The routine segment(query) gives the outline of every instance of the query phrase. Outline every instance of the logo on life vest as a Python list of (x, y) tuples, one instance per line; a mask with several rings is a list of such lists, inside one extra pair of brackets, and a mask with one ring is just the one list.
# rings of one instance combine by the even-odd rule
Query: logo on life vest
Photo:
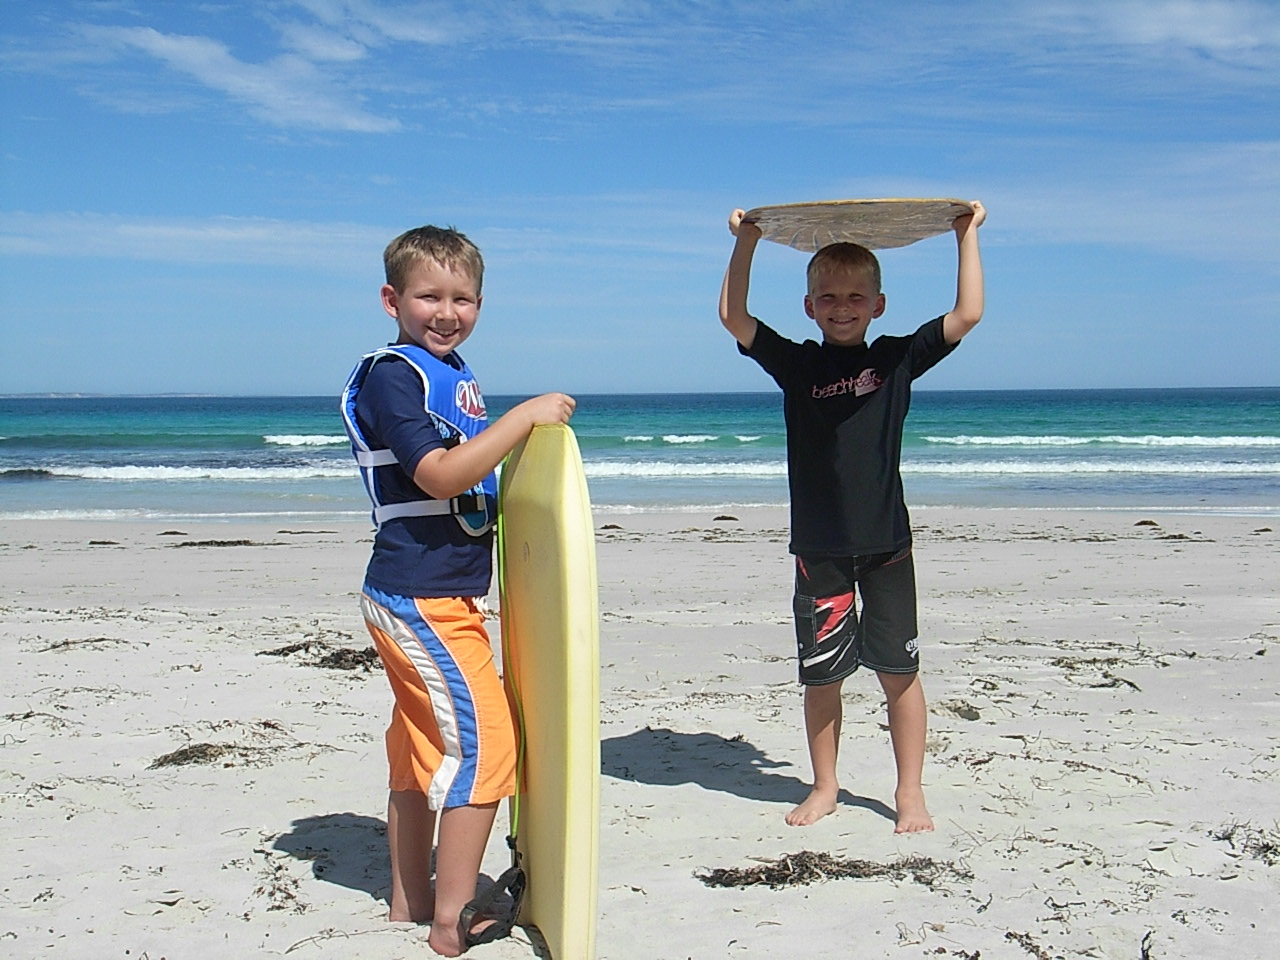
[(459, 410), (468, 416), (477, 419), (483, 419), (486, 415), (486, 408), (478, 384), (473, 380), (458, 382), (456, 393), (455, 402)]

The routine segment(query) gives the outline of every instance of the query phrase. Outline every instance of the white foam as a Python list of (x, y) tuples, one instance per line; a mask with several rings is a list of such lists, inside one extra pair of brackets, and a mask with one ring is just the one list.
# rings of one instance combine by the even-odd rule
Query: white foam
[(326, 478), (346, 478), (356, 474), (357, 469), (353, 460), (350, 465), (336, 465), (313, 464), (290, 467), (193, 467), (141, 466), (124, 465), (115, 467), (95, 466), (74, 467), (62, 466), (43, 467), (50, 475), (95, 480), (120, 481), (188, 481), (211, 480), (230, 481), (295, 480)]
[(115, 520), (212, 521), (269, 519), (273, 518), (329, 521), (359, 519), (368, 519), (369, 510), (349, 511), (334, 510), (318, 511), (292, 510), (203, 512), (180, 510), (131, 509), (48, 509), (37, 510), (0, 512), (0, 520)]
[[(951, 462), (925, 461), (903, 461), (903, 474), (957, 476), (981, 476), (1159, 475), (1280, 476), (1280, 463), (1249, 463), (1218, 461), (1138, 461), (1076, 460), (1053, 462), (1004, 460)], [(786, 461), (720, 461), (685, 463), (666, 461), (645, 461), (633, 462), (604, 460), (584, 463), (587, 478), (602, 479), (624, 479), (633, 478), (662, 479), (726, 477), (747, 478), (774, 478), (787, 476)]]
[(961, 446), (1079, 446), (1095, 444), (1165, 447), (1280, 447), (1280, 436), (1234, 436), (1122, 435), (1072, 436), (1058, 435), (1020, 435), (998, 436), (959, 435), (951, 437), (926, 435), (925, 440), (931, 443)]
[(584, 470), (588, 478), (604, 479), (649, 478), (754, 477), (764, 478), (785, 477), (787, 470), (785, 462), (723, 462), (677, 463), (666, 461), (623, 462), (619, 461), (596, 461), (584, 463)]
[(664, 442), (672, 444), (704, 443), (714, 441), (720, 438), (715, 435), (698, 434), (686, 435), (669, 434), (662, 437)]
[(902, 473), (950, 475), (1098, 475), (1115, 474), (1138, 475), (1267, 475), (1280, 476), (1280, 463), (1249, 463), (1214, 461), (1180, 462), (1174, 461), (1080, 461), (1058, 462), (990, 461), (946, 463), (932, 462), (903, 462)]
[(344, 445), (350, 441), (345, 435), (267, 435), (262, 438), (268, 444), (286, 446), (333, 446)]

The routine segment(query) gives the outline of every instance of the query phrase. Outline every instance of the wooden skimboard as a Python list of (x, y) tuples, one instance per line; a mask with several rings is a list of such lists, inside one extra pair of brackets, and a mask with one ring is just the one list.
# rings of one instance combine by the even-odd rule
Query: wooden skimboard
[(834, 242), (854, 242), (870, 249), (901, 247), (951, 230), (953, 221), (959, 216), (974, 212), (969, 202), (956, 199), (918, 199), (903, 198), (837, 200), (764, 206), (747, 211), (743, 219), (758, 224), (765, 239), (811, 253)]
[(575, 436), (567, 425), (539, 425), (509, 456), (500, 475), (498, 545), (504, 682), (516, 716), (522, 751), (520, 794), (511, 803), (518, 850), (529, 882), (518, 922), (536, 927), (552, 960), (591, 960), (594, 956), (597, 891), (600, 753), (598, 601), (594, 533), (585, 477)]

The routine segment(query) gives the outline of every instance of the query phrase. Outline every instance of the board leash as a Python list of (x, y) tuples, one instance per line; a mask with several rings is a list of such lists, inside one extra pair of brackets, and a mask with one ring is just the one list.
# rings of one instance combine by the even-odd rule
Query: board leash
[[(496, 526), (497, 552), (498, 556), (500, 619), (502, 638), (501, 644), (504, 676), (508, 683), (514, 708), (517, 736), (516, 774), (514, 789), (510, 806), (510, 828), (506, 841), (511, 852), (512, 870), (520, 872), (520, 894), (523, 894), (526, 881), (517, 844), (519, 834), (520, 800), (526, 761), (526, 727), (522, 700), (516, 678), (511, 670), (510, 643), (510, 632), (501, 615), (507, 610), (505, 576), (505, 536), (503, 514), (500, 498)], [(515, 908), (517, 913), (520, 905), (517, 897)]]
[[(509, 936), (518, 919), (527, 885), (527, 876), (521, 864), (521, 856), (517, 847), (520, 787), (524, 772), (525, 759), (524, 740), (525, 727), (522, 702), (512, 674), (509, 687), (514, 705), (517, 730), (516, 780), (512, 796), (510, 832), (505, 839), (511, 851), (511, 866), (498, 877), (490, 887), (467, 903), (460, 912), (459, 925), (463, 933), (464, 948), (488, 943)], [(502, 513), (500, 508), (495, 522), (498, 552), (500, 612), (506, 608), (503, 572), (505, 555)], [(498, 898), (505, 891), (510, 895), (511, 905), (505, 916), (494, 916), (493, 908)], [(502, 628), (502, 649), (504, 674), (509, 672), (509, 631)], [(492, 922), (478, 932), (471, 932), (475, 923), (486, 918)]]

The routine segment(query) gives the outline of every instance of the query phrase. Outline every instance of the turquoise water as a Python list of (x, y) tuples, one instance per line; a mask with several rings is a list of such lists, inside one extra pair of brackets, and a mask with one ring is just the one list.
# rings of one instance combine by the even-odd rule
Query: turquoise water
[[(916, 392), (904, 439), (903, 474), (909, 504), (1011, 507), (1126, 507), (1280, 514), (1280, 388), (1252, 389)], [(45, 398), (0, 398), (0, 517), (139, 517), (210, 520), (258, 516), (321, 519), (367, 515), (362, 489), (350, 457), (334, 397), (105, 397)], [(785, 444), (780, 395), (773, 393), (580, 396), (574, 422), (594, 503), (614, 507), (694, 507), (786, 503)], [(501, 414), (521, 397), (488, 397), (491, 418)]]

